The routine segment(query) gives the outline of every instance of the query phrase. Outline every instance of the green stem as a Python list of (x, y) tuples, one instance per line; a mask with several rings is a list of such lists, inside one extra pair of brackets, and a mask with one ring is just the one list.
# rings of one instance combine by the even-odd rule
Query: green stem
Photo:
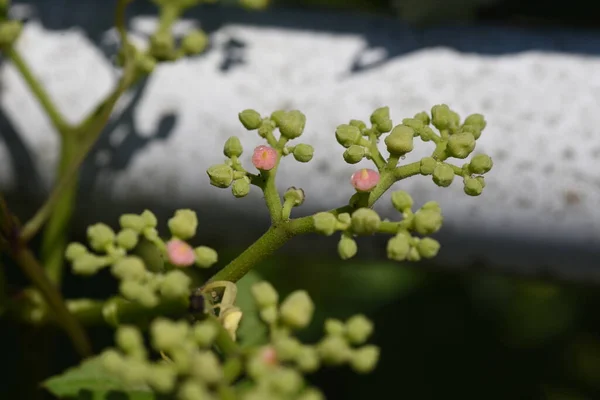
[(264, 181), (263, 191), (266, 204), (270, 214), (272, 223), (274, 224), (282, 220), (282, 205), (280, 197), (276, 187), (275, 178), (278, 165), (277, 164), (274, 168), (268, 171), (261, 171), (261, 176), (263, 177)]

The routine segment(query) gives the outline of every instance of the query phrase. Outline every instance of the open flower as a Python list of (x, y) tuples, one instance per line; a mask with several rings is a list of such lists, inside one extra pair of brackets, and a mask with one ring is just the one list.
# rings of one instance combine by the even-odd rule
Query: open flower
[(277, 160), (277, 152), (273, 147), (262, 145), (255, 148), (252, 158), (252, 162), (255, 167), (260, 170), (268, 171), (275, 167)]
[(359, 192), (368, 192), (372, 190), (378, 183), (380, 179), (380, 176), (378, 172), (371, 169), (362, 169), (357, 171), (352, 175), (351, 180), (352, 186)]
[(180, 267), (186, 267), (192, 265), (195, 261), (195, 253), (193, 248), (187, 243), (181, 240), (177, 239), (172, 239), (166, 244), (167, 249), (167, 253), (169, 261), (174, 265)]

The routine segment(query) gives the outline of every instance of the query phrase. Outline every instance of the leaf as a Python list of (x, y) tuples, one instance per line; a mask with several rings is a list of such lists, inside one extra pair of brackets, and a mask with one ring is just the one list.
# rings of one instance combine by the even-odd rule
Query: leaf
[(261, 319), (253, 297), (251, 291), (252, 285), (263, 280), (260, 274), (254, 271), (250, 271), (237, 283), (238, 289), (236, 304), (242, 310), (243, 315), (238, 332), (240, 346), (244, 348), (258, 345), (266, 343), (268, 331), (267, 327)]
[(46, 389), (58, 398), (65, 398), (87, 400), (156, 400), (155, 394), (145, 385), (139, 385), (133, 386), (126, 383), (114, 376), (106, 372), (103, 368), (99, 357), (94, 357), (85, 361), (78, 366), (67, 370), (62, 374), (50, 378), (42, 384)]

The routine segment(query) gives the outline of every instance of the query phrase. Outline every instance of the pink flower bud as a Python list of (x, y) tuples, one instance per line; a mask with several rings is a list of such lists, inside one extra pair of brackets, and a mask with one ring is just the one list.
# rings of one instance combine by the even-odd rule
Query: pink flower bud
[(262, 349), (261, 355), (261, 359), (265, 364), (270, 365), (275, 365), (278, 363), (277, 356), (275, 349), (271, 346), (266, 346), (266, 347)]
[(170, 262), (174, 265), (180, 267), (186, 267), (192, 265), (195, 261), (195, 254), (193, 248), (187, 243), (178, 239), (172, 239), (166, 244), (167, 250), (167, 254)]
[(368, 192), (372, 190), (378, 183), (380, 179), (380, 176), (378, 172), (371, 169), (362, 169), (357, 171), (352, 175), (351, 179), (351, 183), (355, 189), (359, 192)]
[(252, 158), (252, 163), (257, 169), (262, 170), (268, 171), (275, 167), (277, 160), (278, 155), (276, 150), (268, 146), (262, 145), (255, 148)]

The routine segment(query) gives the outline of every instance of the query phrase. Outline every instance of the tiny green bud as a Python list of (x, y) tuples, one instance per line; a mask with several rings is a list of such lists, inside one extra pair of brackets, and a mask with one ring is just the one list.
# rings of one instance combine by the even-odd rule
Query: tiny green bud
[(471, 125), (463, 125), (460, 129), (459, 131), (462, 132), (467, 132), (472, 134), (475, 139), (479, 139), (479, 138), (481, 135), (481, 131), (478, 127)]
[(332, 214), (328, 212), (319, 212), (313, 216), (314, 225), (317, 232), (322, 234), (328, 236), (332, 235), (336, 229), (337, 221), (336, 217)]
[(304, 190), (293, 187), (289, 187), (286, 191), (283, 196), (285, 201), (292, 201), (294, 206), (297, 206), (302, 205), (305, 199), (305, 195)]
[(265, 138), (269, 137), (273, 132), (275, 128), (276, 125), (274, 121), (268, 120), (264, 120), (261, 124), (258, 129), (258, 133), (260, 137)]
[(415, 114), (414, 118), (419, 120), (423, 122), (424, 125), (429, 125), (431, 121), (429, 115), (425, 112), (424, 111), (416, 114)]
[(186, 54), (191, 55), (196, 55), (201, 53), (205, 50), (207, 46), (209, 41), (206, 33), (200, 30), (194, 29), (184, 37), (181, 43), (181, 48)]
[(475, 149), (476, 143), (475, 139), (472, 133), (468, 132), (463, 132), (451, 136), (448, 140), (447, 149), (448, 153), (455, 158), (464, 159)]
[(303, 378), (299, 372), (291, 368), (284, 367), (280, 367), (273, 372), (271, 383), (276, 391), (283, 394), (291, 395), (296, 393), (302, 388), (303, 382)]
[(297, 161), (305, 163), (310, 161), (313, 157), (314, 152), (314, 148), (311, 146), (307, 144), (299, 144), (294, 147), (293, 155), (294, 157)]
[(438, 253), (440, 248), (440, 243), (434, 239), (430, 238), (424, 238), (419, 241), (417, 245), (417, 249), (422, 258), (431, 258), (435, 257)]
[(373, 332), (373, 323), (369, 320), (363, 315), (359, 314), (352, 317), (346, 322), (346, 337), (348, 338), (349, 342), (356, 345), (364, 343)]
[(127, 250), (131, 250), (137, 245), (138, 241), (138, 232), (132, 229), (123, 229), (117, 234), (116, 239), (117, 244), (121, 247)]
[(248, 130), (254, 130), (260, 127), (262, 123), (262, 119), (260, 115), (257, 111), (250, 109), (246, 109), (238, 114), (239, 119), (243, 126)]
[(195, 324), (192, 331), (194, 339), (197, 344), (202, 347), (207, 347), (211, 346), (216, 338), (218, 333), (218, 329), (212, 322), (208, 321), (204, 321)]
[(300, 329), (306, 327), (310, 322), (312, 318), (314, 310), (314, 304), (306, 291), (302, 290), (298, 290), (293, 292), (287, 296), (280, 306), (280, 311), (282, 322), (294, 329)]
[(428, 235), (437, 232), (441, 228), (443, 220), (441, 213), (437, 211), (424, 209), (420, 209), (415, 213), (414, 218), (414, 227), (415, 231), (422, 235)]
[(346, 162), (350, 164), (355, 164), (359, 162), (364, 158), (365, 154), (365, 150), (362, 146), (356, 145), (352, 145), (343, 153), (343, 157)]
[(211, 351), (201, 351), (193, 357), (191, 372), (193, 376), (210, 385), (220, 382), (223, 378), (223, 369), (216, 355)]
[(187, 297), (189, 294), (189, 289), (191, 282), (191, 278), (183, 272), (179, 270), (173, 270), (166, 273), (163, 280), (160, 283), (159, 287), (161, 295), (166, 298), (174, 299)]
[(356, 127), (361, 131), (367, 128), (366, 124), (362, 121), (354, 119), (349, 122), (349, 125)]
[(18, 21), (10, 20), (6, 20), (4, 21), (0, 21), (0, 47), (12, 45), (17, 40), (21, 33), (22, 29), (22, 23)]
[(274, 122), (276, 126), (279, 126), (282, 122), (283, 118), (286, 114), (286, 111), (284, 110), (277, 110), (273, 112), (272, 112), (269, 118)]
[(177, 400), (212, 400), (213, 396), (211, 395), (203, 384), (198, 381), (189, 379), (182, 384), (179, 388), (177, 394)]
[(483, 190), (483, 186), (479, 180), (475, 178), (467, 177), (464, 180), (464, 191), (467, 195), (472, 196), (477, 196), (481, 194)]
[(338, 243), (337, 251), (343, 261), (351, 258), (355, 256), (357, 252), (357, 245), (356, 241), (352, 238), (343, 234)]
[(293, 110), (284, 114), (279, 120), (278, 125), (279, 130), (283, 136), (291, 140), (301, 136), (303, 132), (305, 127), (306, 119), (305, 115), (301, 112), (297, 110)]
[(87, 234), (89, 241), (90, 245), (94, 250), (99, 251), (105, 251), (108, 246), (114, 243), (115, 238), (115, 234), (113, 230), (108, 226), (102, 223), (98, 223), (91, 226), (87, 229)]
[(177, 371), (171, 365), (167, 364), (149, 364), (147, 372), (147, 380), (148, 384), (158, 392), (165, 394), (171, 392), (175, 386), (177, 375)]
[(437, 136), (436, 135), (434, 131), (428, 126), (424, 126), (420, 131), (419, 134), (422, 140), (426, 142), (433, 140), (433, 138)]
[(279, 300), (279, 296), (277, 292), (273, 286), (269, 282), (264, 281), (252, 284), (251, 291), (252, 295), (256, 304), (260, 308), (264, 308), (277, 305)]
[(91, 275), (95, 273), (102, 268), (108, 265), (109, 261), (104, 257), (100, 257), (96, 255), (88, 253), (79, 255), (74, 261), (73, 260), (72, 269), (75, 274), (86, 275)]
[(449, 165), (445, 163), (439, 163), (434, 169), (432, 174), (434, 183), (441, 187), (448, 187), (452, 182), (454, 178), (454, 172), (453, 168)]
[(323, 361), (325, 363), (332, 365), (340, 365), (347, 361), (351, 355), (351, 350), (346, 340), (340, 336), (326, 336), (317, 346), (317, 350)]
[(433, 174), (434, 170), (438, 163), (437, 162), (434, 158), (430, 157), (425, 157), (421, 159), (420, 164), (420, 171), (422, 175), (429, 175)]
[(433, 106), (431, 110), (432, 118), (432, 122), (435, 127), (440, 130), (453, 129), (456, 127), (457, 122), (454, 114), (446, 104), (442, 104)]
[(361, 137), (361, 131), (356, 126), (348, 125), (343, 124), (338, 126), (335, 133), (337, 141), (343, 146), (347, 148), (353, 145), (357, 144)]
[(413, 128), (403, 125), (397, 125), (385, 139), (385, 143), (387, 147), (388, 152), (392, 155), (397, 156), (402, 156), (409, 152), (413, 150), (413, 146), (414, 132)]
[(264, 322), (268, 324), (272, 324), (275, 323), (278, 317), (278, 312), (277, 308), (274, 304), (273, 306), (269, 306), (264, 308), (260, 310), (260, 317)]
[(375, 367), (378, 361), (380, 353), (380, 349), (374, 345), (367, 345), (353, 351), (350, 359), (350, 363), (355, 372), (362, 373), (368, 373), (372, 371)]
[(441, 214), (441, 209), (440, 204), (434, 201), (430, 201), (423, 204), (424, 205), (420, 208), (423, 210), (431, 210), (437, 212)]
[(394, 191), (391, 197), (392, 203), (394, 207), (397, 211), (402, 212), (410, 210), (413, 204), (413, 200), (411, 196), (405, 191)]
[(240, 157), (243, 152), (243, 148), (241, 143), (238, 137), (236, 136), (230, 136), (225, 143), (224, 148), (224, 155), (227, 157)]
[(153, 308), (158, 304), (159, 300), (154, 291), (148, 286), (143, 284), (138, 281), (132, 280), (123, 280), (119, 286), (119, 290), (124, 297), (129, 300), (138, 302), (145, 307), (149, 308)]
[(345, 324), (341, 321), (336, 319), (330, 319), (332, 318), (325, 320), (325, 331), (327, 335), (341, 335), (345, 334), (346, 328)]
[(389, 115), (389, 107), (385, 106), (386, 107), (381, 107), (375, 110), (371, 115), (370, 120), (372, 124), (376, 125), (378, 130), (383, 133), (388, 132), (392, 129), (392, 122)]
[(147, 228), (154, 228), (157, 226), (158, 222), (156, 216), (149, 210), (144, 210), (140, 216), (141, 216)]
[(295, 338), (288, 336), (283, 336), (276, 339), (273, 343), (274, 348), (275, 348), (278, 360), (284, 361), (288, 361), (292, 360), (298, 356), (302, 346), (300, 342)]
[(315, 388), (311, 387), (304, 389), (304, 391), (295, 399), (298, 400), (325, 400), (325, 398), (321, 392)]
[(198, 246), (194, 250), (196, 257), (196, 265), (202, 268), (208, 268), (215, 264), (218, 260), (218, 253), (213, 249), (209, 247), (205, 246)]
[(115, 375), (120, 375), (127, 366), (126, 362), (124, 358), (120, 353), (113, 349), (108, 349), (103, 352), (100, 356), (101, 364), (104, 369), (108, 372)]
[(147, 271), (144, 263), (142, 259), (136, 256), (128, 256), (121, 259), (114, 263), (111, 269), (112, 274), (116, 277), (122, 280), (133, 280), (140, 281), (147, 275)]
[(187, 323), (183, 321), (176, 321), (178, 322), (171, 321), (163, 317), (158, 317), (150, 324), (150, 329), (152, 344), (155, 350), (160, 351), (168, 351), (181, 345), (185, 340), (189, 331), (189, 327)]
[(244, 197), (248, 195), (251, 187), (250, 180), (247, 176), (244, 176), (244, 177), (234, 180), (231, 188), (232, 192), (232, 193), (236, 198), (240, 198)]
[(320, 360), (316, 348), (311, 346), (302, 346), (298, 352), (295, 358), (295, 362), (300, 370), (305, 373), (310, 373), (314, 372), (318, 369), (320, 364)]
[(117, 328), (115, 335), (117, 344), (125, 353), (129, 354), (134, 353), (140, 350), (144, 345), (143, 339), (141, 334), (137, 327), (128, 325), (122, 325)]
[(487, 155), (483, 154), (479, 154), (474, 156), (469, 164), (469, 168), (473, 173), (478, 174), (483, 174), (489, 172), (492, 168), (493, 164), (492, 159)]
[(419, 132), (424, 128), (424, 124), (422, 120), (414, 118), (406, 118), (402, 120), (402, 125), (404, 125), (412, 128), (415, 132)]
[(398, 234), (393, 237), (389, 239), (386, 247), (387, 257), (392, 260), (399, 261), (403, 261), (407, 258), (410, 248), (410, 238), (405, 234)]
[(367, 208), (361, 208), (357, 210), (352, 214), (351, 228), (353, 232), (359, 235), (371, 235), (375, 233), (381, 224), (381, 220), (379, 215), (374, 210)]
[(413, 247), (410, 248), (407, 258), (407, 260), (412, 262), (416, 262), (421, 260), (421, 256), (417, 248), (413, 246)]
[(168, 220), (168, 226), (173, 236), (183, 240), (191, 238), (196, 234), (198, 224), (198, 220), (195, 211), (188, 209), (181, 209), (176, 211), (173, 217)]
[(483, 131), (486, 126), (486, 122), (484, 116), (480, 114), (472, 114), (468, 116), (467, 117), (463, 124), (465, 126), (470, 125), (476, 127), (480, 132)]
[(483, 189), (484, 187), (485, 189), (485, 180), (483, 176), (479, 176), (475, 178), (475, 179), (479, 181)]
[(230, 186), (233, 180), (233, 175), (234, 171), (229, 165), (223, 164), (218, 164), (220, 165), (215, 165), (208, 168), (207, 173), (209, 176), (211, 185), (221, 188), (226, 188)]
[(86, 247), (82, 244), (81, 243), (73, 242), (68, 245), (65, 252), (65, 257), (68, 261), (72, 262), (76, 259), (83, 255), (88, 253), (88, 251)]

